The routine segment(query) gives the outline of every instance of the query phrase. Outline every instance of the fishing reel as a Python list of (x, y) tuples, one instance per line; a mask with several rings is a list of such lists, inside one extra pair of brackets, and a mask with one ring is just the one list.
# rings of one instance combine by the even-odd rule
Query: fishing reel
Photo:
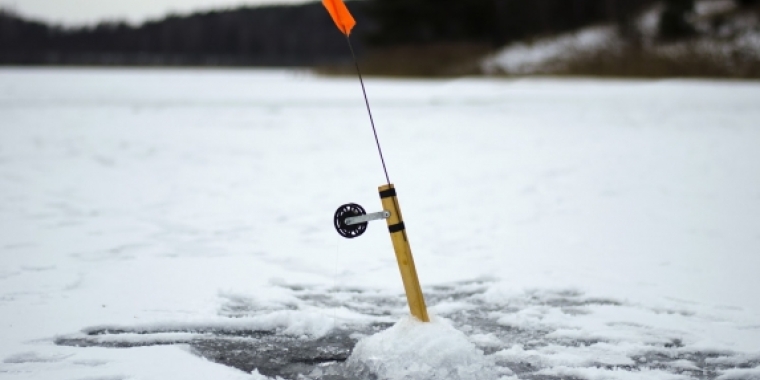
[(339, 234), (343, 237), (349, 239), (355, 238), (363, 235), (366, 231), (369, 221), (380, 220), (386, 219), (390, 217), (390, 212), (385, 210), (368, 215), (363, 207), (354, 203), (350, 203), (341, 206), (337, 209), (334, 215), (334, 226)]

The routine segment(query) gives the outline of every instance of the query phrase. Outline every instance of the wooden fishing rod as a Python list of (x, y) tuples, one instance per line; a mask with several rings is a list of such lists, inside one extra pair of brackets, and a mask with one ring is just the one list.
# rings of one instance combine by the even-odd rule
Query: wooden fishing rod
[(378, 188), (383, 211), (369, 214), (358, 204), (352, 203), (341, 206), (334, 214), (334, 226), (341, 236), (351, 239), (362, 235), (366, 230), (369, 221), (386, 219), (391, 239), (400, 271), (411, 315), (424, 322), (430, 322), (424, 298), (419, 281), (395, 188), (390, 180), (371, 110), (369, 101), (357, 58), (351, 43), (350, 36), (351, 31), (356, 24), (355, 20), (342, 0), (321, 0), (338, 28), (345, 36), (356, 67), (369, 117), (386, 180), (386, 184)]

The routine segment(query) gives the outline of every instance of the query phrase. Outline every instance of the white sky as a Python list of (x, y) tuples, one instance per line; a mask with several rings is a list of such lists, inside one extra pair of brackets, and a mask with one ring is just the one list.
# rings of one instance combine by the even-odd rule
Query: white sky
[(131, 22), (141, 22), (147, 19), (159, 18), (171, 12), (182, 14), (197, 10), (205, 10), (239, 6), (240, 5), (258, 5), (276, 3), (299, 3), (308, 2), (308, 0), (0, 0), (0, 8), (10, 9), (21, 15), (67, 25), (89, 24), (104, 20), (125, 20)]

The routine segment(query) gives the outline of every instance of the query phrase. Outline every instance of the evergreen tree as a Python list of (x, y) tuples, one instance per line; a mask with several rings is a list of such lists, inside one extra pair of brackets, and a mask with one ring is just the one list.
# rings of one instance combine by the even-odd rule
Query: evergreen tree
[(689, 23), (688, 18), (694, 11), (694, 0), (666, 0), (664, 9), (660, 17), (659, 24), (659, 35), (661, 39), (670, 40), (687, 37), (695, 34), (695, 28)]
[(755, 5), (760, 4), (760, 0), (735, 0), (738, 5), (743, 7)]
[(375, 0), (369, 2), (367, 11), (369, 15), (377, 24), (377, 28), (370, 38), (370, 42), (377, 45), (386, 45), (411, 44), (462, 41), (478, 41), (487, 40), (496, 28), (495, 0)]

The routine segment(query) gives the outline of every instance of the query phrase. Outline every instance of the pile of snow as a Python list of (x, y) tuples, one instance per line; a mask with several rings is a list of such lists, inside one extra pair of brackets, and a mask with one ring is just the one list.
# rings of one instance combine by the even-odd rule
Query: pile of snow
[(583, 29), (579, 31), (554, 37), (549, 37), (537, 40), (531, 43), (520, 42), (510, 45), (495, 55), (486, 59), (482, 66), (483, 71), (489, 74), (507, 73), (516, 74), (545, 73), (560, 69), (567, 60), (578, 55), (594, 54), (606, 50), (615, 45), (619, 41), (614, 28), (607, 26), (596, 26)]
[(499, 373), (491, 358), (487, 357), (461, 332), (455, 329), (447, 320), (440, 318), (432, 318), (430, 323), (423, 323), (411, 317), (407, 317), (388, 329), (359, 341), (348, 361), (348, 367), (362, 375), (376, 376), (380, 380), (491, 380), (499, 378)]

